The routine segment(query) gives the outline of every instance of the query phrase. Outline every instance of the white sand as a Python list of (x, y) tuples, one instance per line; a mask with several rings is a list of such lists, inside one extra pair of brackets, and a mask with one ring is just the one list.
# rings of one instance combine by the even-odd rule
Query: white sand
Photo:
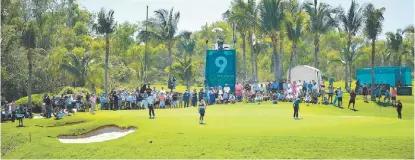
[(60, 137), (58, 138), (61, 143), (89, 143), (100, 142), (117, 139), (121, 137), (125, 136), (135, 131), (137, 129), (133, 129), (123, 130), (119, 128), (115, 127), (107, 127), (109, 128), (98, 129), (100, 130), (93, 131), (90, 133), (85, 134), (85, 136), (78, 136), (68, 137), (70, 136), (64, 137)]
[(33, 119), (41, 119), (46, 117), (38, 116), (34, 116)]

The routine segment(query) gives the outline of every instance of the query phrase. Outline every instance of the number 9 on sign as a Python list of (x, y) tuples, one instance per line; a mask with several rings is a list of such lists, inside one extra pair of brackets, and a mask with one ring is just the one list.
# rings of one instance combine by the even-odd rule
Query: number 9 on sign
[(218, 72), (219, 73), (223, 73), (223, 72), (227, 65), (227, 59), (224, 57), (217, 57), (215, 60), (215, 65), (220, 68)]

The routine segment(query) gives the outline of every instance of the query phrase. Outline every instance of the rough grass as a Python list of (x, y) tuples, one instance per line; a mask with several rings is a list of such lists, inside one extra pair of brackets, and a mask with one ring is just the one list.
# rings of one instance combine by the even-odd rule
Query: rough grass
[[(208, 107), (205, 119), (206, 125), (199, 125), (197, 109), (195, 108), (156, 110), (156, 120), (148, 119), (148, 111), (98, 111), (96, 115), (90, 115), (86, 113), (79, 113), (74, 116), (66, 117), (62, 120), (42, 119), (24, 120), (26, 127), (17, 128), (17, 123), (8, 123), (2, 124), (2, 149), (2, 158), (11, 158), (15, 159), (26, 158), (36, 159), (77, 158), (221, 158), (359, 158), (414, 159), (414, 112), (412, 96), (398, 96), (404, 102), (403, 119), (398, 121), (396, 110), (391, 107), (382, 107), (372, 102), (368, 104), (358, 100), (356, 106), (359, 111), (344, 110), (324, 105), (300, 105), (300, 116), (303, 120), (292, 120), (292, 103), (282, 103), (275, 105), (269, 103), (253, 104), (240, 103), (233, 105), (217, 105)], [(98, 127), (113, 124), (123, 127), (134, 126), (141, 129), (120, 139), (103, 142), (87, 144), (62, 144), (57, 140), (57, 135), (77, 135), (85, 133)], [(58, 126), (62, 124), (82, 121), (86, 123)], [(35, 125), (60, 127), (36, 127)], [(349, 100), (346, 95), (343, 105)], [(31, 134), (31, 142), (28, 141)]]

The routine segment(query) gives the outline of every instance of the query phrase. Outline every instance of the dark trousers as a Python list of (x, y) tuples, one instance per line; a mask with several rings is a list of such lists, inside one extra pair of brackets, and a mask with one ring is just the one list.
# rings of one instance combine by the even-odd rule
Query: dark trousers
[(196, 105), (197, 100), (196, 99), (192, 99), (192, 105), (194, 108), (197, 104)]
[(52, 110), (51, 105), (46, 105), (46, 118), (51, 118)]
[(15, 122), (16, 116), (16, 112), (14, 111), (12, 111), (12, 122)]
[(401, 109), (397, 109), (398, 115), (398, 119), (402, 119)]
[(152, 115), (155, 116), (154, 109), (153, 105), (152, 104), (148, 104), (149, 114), (150, 118)]
[(184, 100), (184, 107), (186, 107), (184, 108), (189, 107), (190, 101), (188, 100)]
[(294, 118), (298, 118), (298, 114), (299, 106), (298, 104), (294, 104), (294, 108), (293, 106), (294, 110), (293, 118), (294, 116)]
[(350, 108), (350, 104), (353, 104), (353, 110), (355, 106), (355, 100), (349, 100), (348, 108)]
[(116, 110), (118, 109), (118, 102), (114, 102), (113, 104), (113, 108), (111, 109)]

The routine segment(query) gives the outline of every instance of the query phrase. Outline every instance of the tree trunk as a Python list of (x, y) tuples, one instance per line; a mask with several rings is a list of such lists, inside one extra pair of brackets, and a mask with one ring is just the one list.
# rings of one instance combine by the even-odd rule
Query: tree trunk
[(106, 42), (106, 47), (105, 62), (105, 70), (104, 85), (105, 94), (108, 95), (108, 73), (109, 57), (109, 51), (110, 47), (109, 49), (110, 46), (109, 35), (107, 35), (105, 36)]
[[(347, 40), (347, 50), (345, 52), (349, 55), (351, 44), (351, 35), (348, 35)], [(347, 63), (348, 65), (347, 61), (346, 64), (345, 69), (346, 67), (345, 76), (345, 88), (349, 87), (348, 86), (347, 79), (348, 81), (348, 68)]]
[(278, 66), (279, 64), (277, 59), (278, 59), (277, 47), (276, 36), (274, 35), (271, 36), (272, 42), (273, 58), (274, 63), (273, 63), (274, 79), (275, 80), (279, 80), (278, 77), (279, 73), (278, 72)]
[(349, 80), (349, 86), (351, 90), (352, 86), (351, 88), (352, 84), (352, 62), (349, 62), (349, 67), (348, 65), (350, 73)]
[(314, 44), (315, 48), (314, 55), (314, 67), (318, 69), (319, 68), (318, 55), (320, 49), (319, 46), (319, 37), (320, 39), (319, 35), (316, 35), (314, 38)]
[[(258, 70), (258, 59), (257, 55), (255, 55), (255, 80), (258, 81), (258, 73), (259, 75)], [(259, 53), (255, 53), (257, 54)]]
[(189, 55), (189, 60), (190, 64), (188, 65), (190, 65), (188, 69), (189, 71), (189, 79), (187, 87), (189, 90), (190, 92), (190, 86), (192, 82), (192, 65), (191, 67), (192, 61), (192, 53), (189, 52), (189, 53), (188, 57)]
[(270, 73), (273, 73), (274, 69), (274, 65), (276, 57), (275, 59), (274, 55), (275, 56), (273, 53), (271, 58), (273, 58), (271, 60)]
[[(172, 66), (172, 48), (171, 50), (172, 45), (171, 47), (172, 44), (170, 43), (172, 43), (169, 39), (168, 44), (168, 51), (169, 55), (168, 60), (170, 70)], [(171, 70), (168, 74), (168, 79), (170, 79), (171, 75)]]
[(248, 40), (248, 41), (250, 44), (251, 60), (251, 73), (252, 71), (251, 75), (252, 81), (255, 81), (255, 60), (254, 51), (254, 47), (252, 39), (252, 33), (249, 33)]
[(371, 91), (371, 100), (376, 100), (375, 94), (374, 90), (375, 92), (375, 73), (374, 68), (375, 64), (374, 66), (375, 61), (374, 63), (375, 59), (375, 39), (372, 39), (372, 48), (371, 63), (371, 72), (372, 72), (371, 76), (372, 80)]
[(345, 90), (348, 86), (348, 78), (349, 74), (348, 69), (348, 63), (347, 60), (345, 66), (344, 64), (345, 72), (345, 79), (344, 77), (345, 85)]
[(246, 43), (245, 36), (246, 38), (245, 34), (241, 34), (242, 38), (242, 42), (243, 40), (242, 44), (243, 58), (243, 66), (245, 79), (243, 80), (247, 80), (248, 79), (247, 75), (248, 76), (247, 66), (246, 57)]
[(28, 96), (28, 108), (31, 109), (32, 109), (32, 96), (31, 98), (32, 90), (32, 74), (33, 62), (32, 58), (33, 58), (32, 54), (32, 50), (30, 47), (28, 50), (28, 56), (27, 54), (28, 62), (28, 88), (27, 92)]
[(283, 62), (282, 64), (283, 58), (283, 39), (284, 39), (282, 31), (281, 30), (279, 34), (280, 46), (280, 53), (278, 57), (276, 58), (278, 58), (277, 63), (278, 61), (278, 77), (279, 79), (277, 80), (282, 80), (283, 78), (282, 79), (283, 71)]
[(292, 51), (290, 57), (289, 65), (288, 70), (289, 70), (288, 73), (288, 79), (291, 80), (291, 70), (292, 66), (293, 58), (296, 54), (296, 45), (297, 44), (293, 43)]

